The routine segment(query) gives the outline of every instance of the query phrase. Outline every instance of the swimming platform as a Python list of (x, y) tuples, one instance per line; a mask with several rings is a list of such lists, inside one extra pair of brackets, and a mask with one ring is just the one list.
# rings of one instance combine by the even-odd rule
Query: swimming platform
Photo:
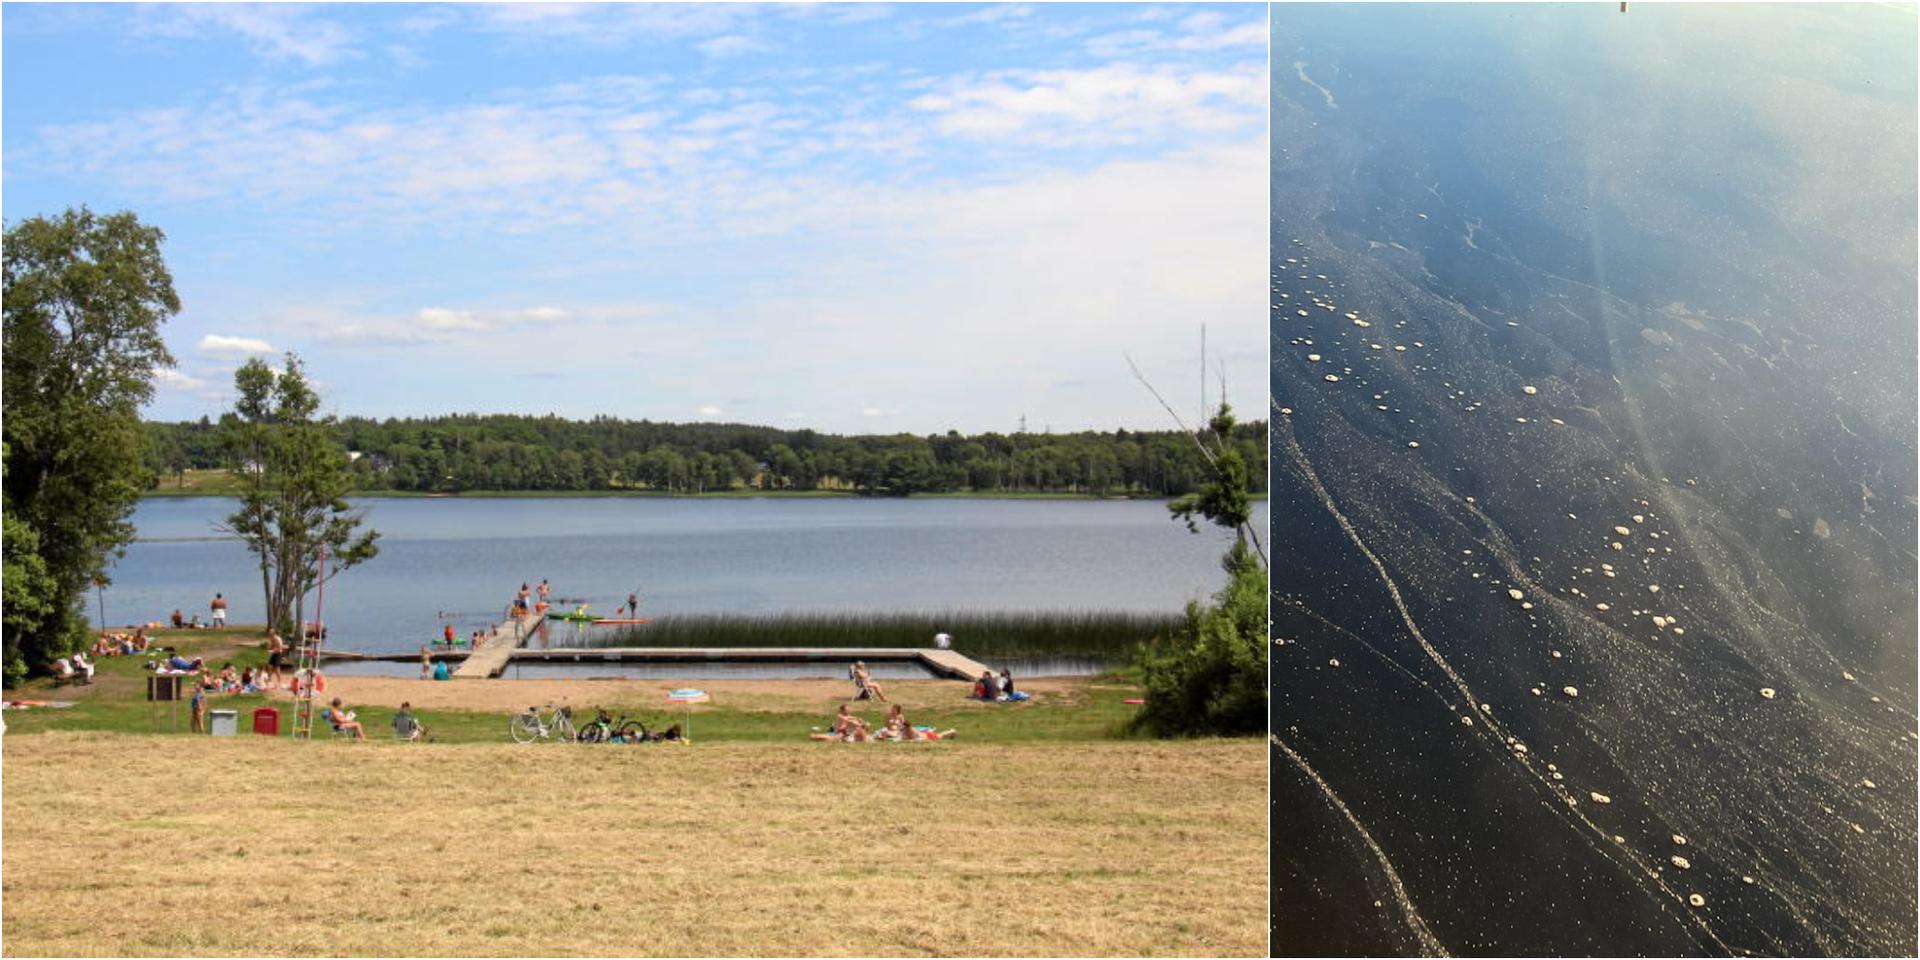
[[(496, 625), (477, 650), (434, 651), (436, 659), (460, 662), (451, 675), (456, 679), (497, 679), (512, 662), (562, 663), (647, 662), (707, 663), (724, 662), (915, 662), (938, 678), (972, 681), (990, 668), (951, 649), (919, 648), (753, 647), (668, 648), (664, 647), (604, 647), (598, 648), (526, 647), (526, 640), (542, 631), (545, 621), (534, 622), (531, 618), (513, 618)], [(410, 662), (418, 659), (419, 653), (373, 654), (326, 652), (323, 659), (346, 661)]]

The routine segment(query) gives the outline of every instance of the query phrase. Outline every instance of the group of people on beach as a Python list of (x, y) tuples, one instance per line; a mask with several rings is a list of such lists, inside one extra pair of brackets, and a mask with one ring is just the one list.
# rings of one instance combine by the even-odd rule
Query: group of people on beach
[(189, 618), (177, 608), (172, 611), (168, 621), (173, 629), (197, 629), (205, 627), (222, 628), (226, 626), (229, 606), (222, 593), (217, 592), (209, 603), (210, 623), (202, 623), (196, 613)]
[(998, 702), (1023, 701), (1029, 699), (1029, 694), (1016, 690), (1009, 670), (1004, 669), (997, 675), (990, 671), (983, 671), (980, 677), (975, 680), (969, 698), (980, 700)]
[(877, 729), (861, 717), (853, 714), (847, 704), (841, 705), (828, 730), (822, 731), (816, 728), (808, 736), (813, 740), (827, 742), (905, 742), (950, 739), (956, 734), (955, 730), (938, 731), (930, 727), (917, 727), (908, 721), (900, 704), (891, 705), (882, 724)]
[(147, 635), (145, 627), (136, 627), (132, 633), (104, 631), (90, 648), (88, 652), (93, 657), (105, 657), (127, 655), (136, 655), (146, 653), (151, 645), (151, 640)]

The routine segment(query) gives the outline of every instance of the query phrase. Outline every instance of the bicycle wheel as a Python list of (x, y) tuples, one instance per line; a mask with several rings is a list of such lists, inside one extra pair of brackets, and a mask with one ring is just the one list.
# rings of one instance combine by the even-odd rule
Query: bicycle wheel
[(513, 740), (518, 743), (529, 743), (540, 738), (542, 732), (537, 719), (529, 714), (519, 714), (512, 718), (509, 725), (509, 731)]
[(576, 732), (568, 716), (563, 713), (556, 717), (554, 723), (549, 732), (553, 739), (563, 742), (573, 742), (576, 738)]
[(635, 743), (643, 741), (647, 732), (644, 725), (636, 721), (629, 721), (618, 728), (617, 734), (622, 743)]
[(585, 743), (593, 743), (600, 742), (605, 735), (605, 727), (600, 724), (590, 724), (580, 730), (577, 737), (578, 742)]

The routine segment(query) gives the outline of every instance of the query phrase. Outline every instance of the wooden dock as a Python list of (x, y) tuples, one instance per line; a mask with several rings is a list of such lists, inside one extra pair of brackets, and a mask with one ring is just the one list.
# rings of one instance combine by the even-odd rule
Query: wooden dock
[(480, 648), (468, 655), (452, 675), (456, 679), (491, 679), (499, 676), (530, 635), (542, 628), (546, 621), (530, 614), (524, 617), (511, 618), (498, 624), (485, 639)]
[[(938, 677), (972, 681), (990, 668), (952, 650), (908, 648), (784, 648), (721, 647), (716, 648), (607, 647), (520, 649), (511, 651), (509, 660), (523, 662), (671, 662), (692, 663), (715, 662), (829, 662), (848, 665), (855, 661), (880, 662), (916, 662)], [(471, 668), (475, 661), (489, 652), (484, 648), (469, 660), (463, 671)]]

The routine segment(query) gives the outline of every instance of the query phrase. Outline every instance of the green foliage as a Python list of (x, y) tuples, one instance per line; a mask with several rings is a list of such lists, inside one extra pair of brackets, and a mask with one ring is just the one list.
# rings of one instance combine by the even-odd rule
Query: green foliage
[(377, 554), (377, 531), (357, 532), (364, 514), (353, 510), (345, 497), (353, 485), (346, 455), (334, 437), (331, 418), (315, 418), (320, 399), (306, 379), (300, 358), (289, 352), (279, 373), (255, 357), (235, 371), (235, 410), (222, 418), (220, 433), (239, 470), (240, 508), (226, 519), (224, 528), (240, 537), (258, 561), (269, 622), (290, 633), (305, 620), (304, 599), (321, 582), (322, 550), (327, 556), (326, 579)]
[[(354, 490), (363, 492), (548, 491), (647, 491), (681, 495), (753, 489), (852, 492), (880, 496), (960, 492), (1173, 496), (1194, 491), (1212, 474), (1185, 433), (1116, 430), (1111, 432), (844, 436), (735, 424), (672, 424), (599, 417), (584, 421), (509, 415), (462, 415), (421, 419), (345, 419), (331, 427), (338, 440), (357, 457), (351, 465)], [(185, 469), (212, 469), (235, 465), (218, 429), (205, 422), (148, 423), (150, 470), (179, 480)], [(1263, 489), (1267, 451), (1264, 422), (1242, 426), (1229, 442), (1254, 490)]]
[(1146, 704), (1134, 720), (1135, 729), (1159, 736), (1250, 735), (1268, 729), (1267, 571), (1243, 546), (1237, 545), (1225, 561), (1231, 579), (1214, 597), (1213, 605), (1189, 603), (1184, 626), (1163, 643), (1146, 645), (1139, 656), (1140, 673), (1146, 689)]
[(101, 217), (82, 207), (52, 218), (34, 217), (11, 226), (5, 232), (3, 367), (6, 459), (3, 510), (7, 518), (7, 573), (27, 577), (30, 603), (16, 618), (11, 611), (16, 594), (9, 588), (5, 643), (7, 677), (38, 669), (75, 648), (87, 629), (80, 609), (84, 592), (135, 535), (127, 517), (150, 479), (144, 463), (147, 446), (138, 411), (151, 398), (153, 370), (173, 364), (158, 327), (181, 308), (160, 250), (164, 235), (127, 212)]
[(0, 570), (0, 590), (4, 590), (4, 628), (6, 641), (5, 686), (16, 686), (26, 675), (26, 663), (16, 645), (21, 638), (34, 634), (62, 606), (58, 583), (48, 572), (46, 562), (39, 554), (39, 538), (28, 523), (11, 514), (0, 516), (0, 524), (4, 525), (4, 560)]
[(1135, 720), (1135, 729), (1160, 736), (1239, 735), (1256, 733), (1267, 729), (1268, 665), (1267, 568), (1249, 547), (1251, 510), (1246, 464), (1230, 441), (1235, 424), (1229, 406), (1223, 402), (1209, 426), (1217, 442), (1210, 452), (1211, 475), (1199, 490), (1168, 505), (1172, 515), (1197, 532), (1196, 516), (1236, 531), (1236, 541), (1221, 562), (1230, 578), (1210, 606), (1189, 603), (1184, 626), (1168, 642), (1145, 646), (1139, 656), (1140, 673), (1147, 690), (1147, 704)]
[(1209, 425), (1215, 437), (1221, 440), (1210, 464), (1210, 475), (1196, 492), (1179, 498), (1168, 505), (1170, 513), (1187, 524), (1190, 531), (1197, 532), (1196, 514), (1219, 526), (1238, 530), (1251, 518), (1250, 483), (1245, 460), (1239, 449), (1228, 441), (1234, 431), (1235, 421), (1229, 406), (1223, 402)]

